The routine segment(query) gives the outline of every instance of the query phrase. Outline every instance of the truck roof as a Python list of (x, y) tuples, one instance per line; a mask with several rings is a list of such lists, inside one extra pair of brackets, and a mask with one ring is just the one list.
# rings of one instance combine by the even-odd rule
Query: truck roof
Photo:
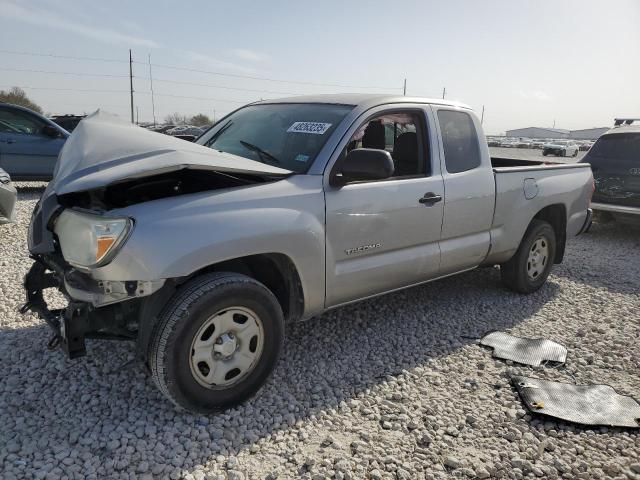
[(273, 99), (256, 102), (258, 104), (291, 103), (316, 103), (331, 104), (350, 105), (369, 108), (378, 105), (390, 103), (420, 103), (452, 106), (470, 109), (469, 106), (460, 102), (422, 97), (384, 94), (346, 94), (329, 94), (307, 95), (296, 96), (277, 99)]

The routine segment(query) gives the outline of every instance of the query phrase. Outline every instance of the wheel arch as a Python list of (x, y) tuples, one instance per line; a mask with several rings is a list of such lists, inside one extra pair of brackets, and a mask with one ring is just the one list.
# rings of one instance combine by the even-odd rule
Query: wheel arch
[(246, 275), (262, 283), (275, 295), (283, 310), (285, 321), (295, 321), (301, 318), (304, 311), (304, 291), (298, 270), (292, 259), (284, 253), (264, 253), (239, 257), (223, 261), (204, 267), (190, 275), (186, 280), (211, 272), (233, 272)]
[(142, 358), (146, 360), (152, 334), (159, 316), (169, 299), (173, 296), (180, 286), (192, 279), (211, 272), (232, 272), (242, 274), (252, 278), (262, 283), (273, 293), (281, 307), (286, 322), (292, 322), (301, 319), (304, 312), (305, 303), (303, 286), (296, 266), (289, 256), (281, 253), (264, 253), (239, 257), (226, 260), (206, 266), (184, 277), (169, 280), (158, 292), (142, 300), (138, 310), (138, 348)]
[(564, 256), (566, 241), (567, 215), (566, 206), (563, 204), (553, 204), (543, 208), (535, 214), (532, 220), (536, 219), (545, 221), (551, 225), (556, 236), (556, 249), (554, 263), (558, 264), (562, 262)]

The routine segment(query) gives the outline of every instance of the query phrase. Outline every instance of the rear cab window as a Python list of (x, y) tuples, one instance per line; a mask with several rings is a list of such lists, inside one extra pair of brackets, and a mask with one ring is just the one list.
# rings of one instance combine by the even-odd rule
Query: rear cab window
[(446, 169), (448, 173), (459, 173), (474, 169), (481, 165), (481, 159), (477, 132), (472, 118), (468, 113), (464, 112), (448, 110), (439, 110), (437, 114), (443, 143)]

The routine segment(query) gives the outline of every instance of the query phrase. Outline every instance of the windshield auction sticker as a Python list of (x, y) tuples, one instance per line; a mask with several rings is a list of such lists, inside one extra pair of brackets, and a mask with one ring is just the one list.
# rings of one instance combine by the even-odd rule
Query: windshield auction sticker
[(332, 124), (328, 123), (312, 122), (295, 122), (288, 128), (287, 132), (297, 133), (318, 134), (322, 135), (330, 128)]

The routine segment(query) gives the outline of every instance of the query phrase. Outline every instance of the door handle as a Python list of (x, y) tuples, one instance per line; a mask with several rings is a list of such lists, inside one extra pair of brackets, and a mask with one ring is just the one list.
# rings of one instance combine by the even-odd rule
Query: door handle
[(436, 203), (441, 201), (443, 197), (432, 192), (429, 192), (419, 199), (419, 203), (424, 204), (427, 206), (431, 206)]

